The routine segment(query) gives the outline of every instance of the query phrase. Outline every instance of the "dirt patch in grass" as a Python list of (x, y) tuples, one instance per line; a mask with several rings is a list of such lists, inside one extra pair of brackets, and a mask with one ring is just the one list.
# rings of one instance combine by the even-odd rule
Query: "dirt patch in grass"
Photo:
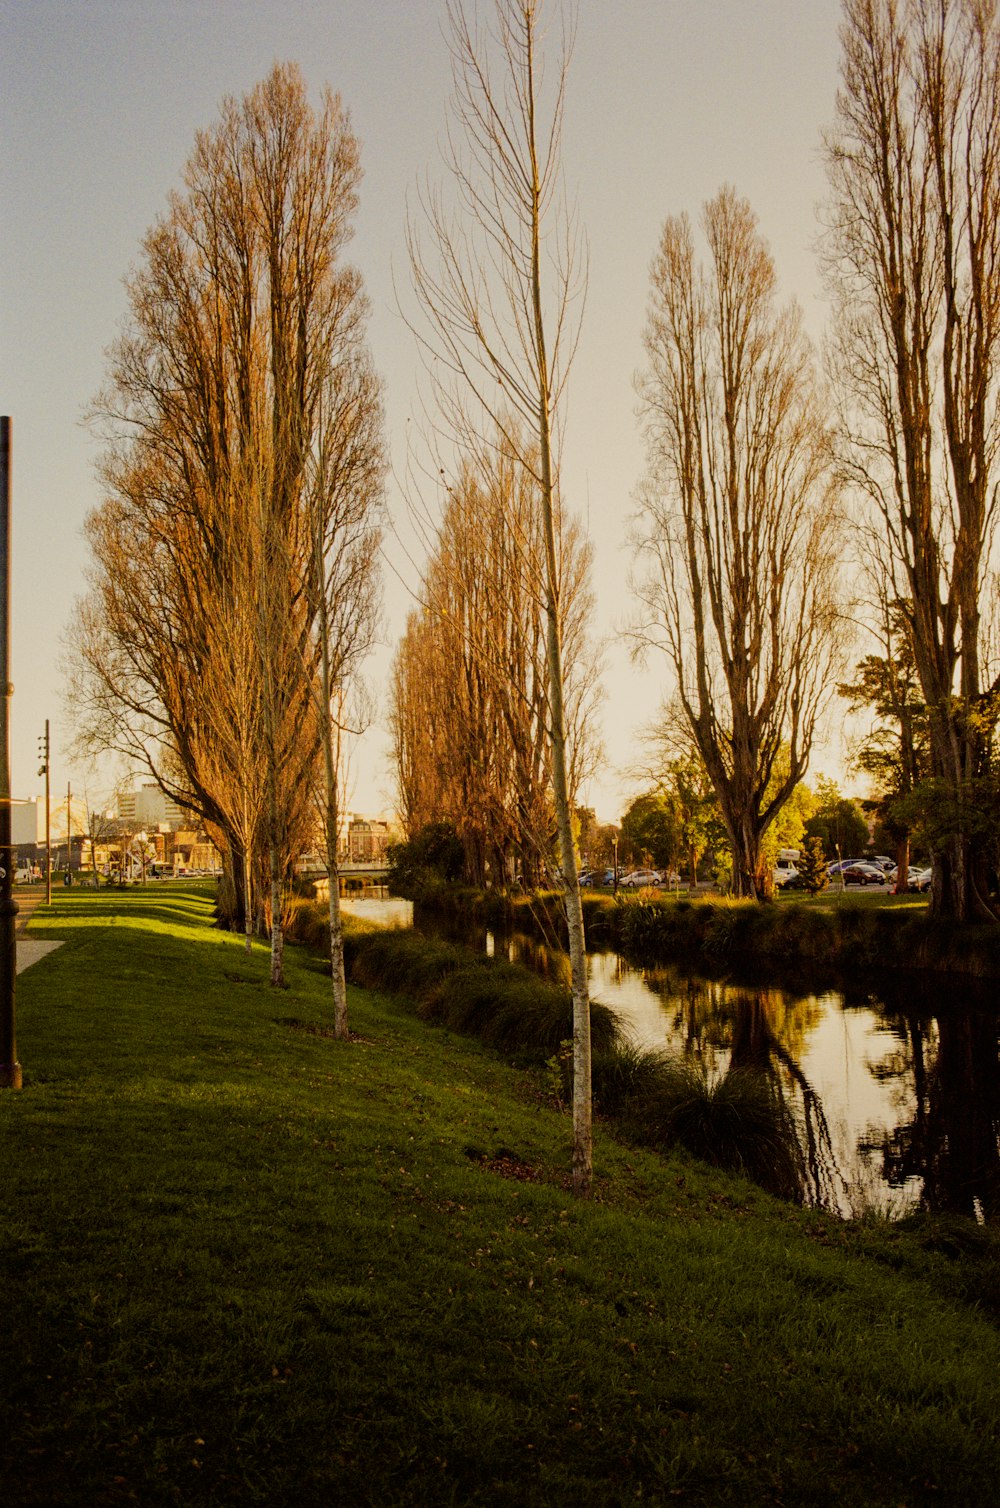
[[(336, 1035), (334, 1027), (307, 1022), (295, 1017), (275, 1018), (275, 1024), (309, 1036), (336, 1040)], [(375, 1039), (363, 1035), (350, 1030), (346, 1040), (353, 1044), (368, 1045), (375, 1045)]]

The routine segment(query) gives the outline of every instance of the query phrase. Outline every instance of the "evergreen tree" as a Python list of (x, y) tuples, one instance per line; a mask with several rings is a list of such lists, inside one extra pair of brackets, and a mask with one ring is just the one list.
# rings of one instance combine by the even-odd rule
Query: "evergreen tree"
[(798, 865), (798, 871), (806, 890), (812, 895), (818, 894), (828, 887), (829, 881), (826, 859), (821, 839), (816, 836), (807, 840)]

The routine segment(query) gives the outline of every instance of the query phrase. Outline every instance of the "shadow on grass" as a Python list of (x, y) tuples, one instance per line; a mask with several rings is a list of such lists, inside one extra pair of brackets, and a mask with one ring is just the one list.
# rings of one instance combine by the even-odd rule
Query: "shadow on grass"
[(31, 934), (69, 928), (112, 926), (116, 928), (138, 926), (144, 930), (181, 931), (189, 937), (192, 926), (199, 930), (211, 925), (213, 916), (214, 887), (207, 886), (166, 894), (160, 889), (91, 890), (81, 889), (54, 895), (51, 906), (39, 906), (30, 919), (27, 931)]

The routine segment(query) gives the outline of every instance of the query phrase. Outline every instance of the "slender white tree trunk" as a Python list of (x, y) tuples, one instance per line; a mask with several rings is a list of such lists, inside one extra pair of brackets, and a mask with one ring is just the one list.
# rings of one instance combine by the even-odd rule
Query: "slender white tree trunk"
[(349, 1035), (342, 921), (339, 888), (339, 869), (337, 855), (339, 816), (338, 785), (338, 762), (335, 751), (328, 648), (324, 640), (322, 659), (322, 677), (324, 702), (323, 735), (326, 788), (325, 820), (331, 960), (331, 977), (334, 1011), (334, 1035), (337, 1040), (347, 1040)]
[(573, 832), (567, 766), (560, 623), (559, 564), (556, 551), (549, 376), (541, 281), (540, 216), (541, 190), (535, 144), (533, 29), (528, 27), (527, 92), (529, 107), (528, 138), (532, 175), (531, 198), (531, 298), (534, 323), (545, 569), (546, 644), (549, 675), (551, 762), (560, 864), (566, 913), (573, 1007), (573, 1186), (577, 1194), (588, 1194), (592, 1180), (591, 1034), (584, 923)]
[(281, 922), (281, 885), (280, 858), (276, 844), (272, 842), (269, 847), (271, 922), (271, 959), (270, 982), (273, 987), (283, 988), (285, 984), (283, 969), (283, 936)]

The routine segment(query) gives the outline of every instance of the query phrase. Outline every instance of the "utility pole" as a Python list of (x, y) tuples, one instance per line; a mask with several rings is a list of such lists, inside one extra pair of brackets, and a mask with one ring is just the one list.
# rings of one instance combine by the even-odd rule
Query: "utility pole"
[(45, 842), (46, 864), (46, 904), (51, 906), (51, 838), (50, 815), (50, 723), (46, 718), (44, 737), (39, 740), (39, 751), (42, 763), (38, 774), (45, 774)]
[(67, 823), (66, 829), (67, 833), (67, 854), (66, 877), (66, 885), (68, 886), (72, 884), (71, 863), (71, 786), (68, 782), (66, 803)]
[(19, 909), (13, 895), (13, 849), (11, 839), (11, 792), (9, 738), (9, 704), (13, 689), (10, 683), (10, 592), (11, 528), (10, 509), (11, 419), (4, 415), (0, 420), (0, 1088), (21, 1089), (22, 1073), (16, 1054), (15, 1001), (16, 962), (16, 916)]

